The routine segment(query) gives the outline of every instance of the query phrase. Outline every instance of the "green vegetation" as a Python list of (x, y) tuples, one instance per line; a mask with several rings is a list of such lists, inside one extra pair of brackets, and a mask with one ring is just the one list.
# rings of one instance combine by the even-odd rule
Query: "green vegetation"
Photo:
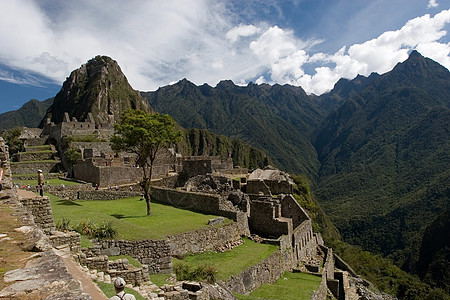
[(120, 259), (127, 259), (131, 265), (132, 265), (141, 269), (142, 265), (140, 262), (128, 255), (119, 255), (117, 256), (108, 256), (108, 258), (110, 261), (114, 261)]
[(71, 220), (66, 218), (62, 218), (56, 222), (56, 229), (64, 232), (71, 231), (75, 231), (79, 233), (83, 236), (87, 238), (96, 239), (113, 239), (117, 236), (117, 231), (114, 227), (112, 221), (97, 223), (91, 220), (84, 220), (75, 225), (71, 225)]
[(2, 134), (4, 137), (5, 143), (8, 145), (9, 149), (9, 154), (11, 158), (15, 153), (17, 153), (23, 151), (24, 149), (23, 141), (19, 139), (20, 136), (22, 132), (22, 128), (18, 127), (17, 127), (10, 129), (3, 133)]
[(27, 161), (15, 162), (11, 162), (11, 164), (21, 164), (38, 163), (46, 163), (50, 162), (54, 163), (56, 161), (54, 160), (36, 160), (32, 161)]
[(217, 269), (212, 265), (205, 264), (199, 265), (194, 267), (179, 261), (177, 261), (173, 267), (174, 272), (177, 276), (177, 280), (196, 281), (200, 281), (204, 282), (213, 283), (216, 281)]
[(85, 236), (81, 235), (81, 239), (80, 246), (83, 248), (88, 248), (94, 246), (94, 244)]
[[(53, 102), (53, 98), (51, 98), (44, 101), (40, 101), (33, 99), (24, 104), (20, 109), (0, 114), (0, 131), (7, 130), (16, 127), (21, 127), (23, 126), (31, 128), (37, 128), (44, 116), (46, 111)], [(3, 138), (5, 136), (2, 134)]]
[(401, 299), (413, 300), (430, 299), (450, 299), (443, 291), (437, 289), (433, 289), (428, 285), (422, 282), (417, 277), (403, 271), (392, 263), (393, 262), (379, 255), (375, 255), (363, 250), (359, 247), (350, 245), (344, 242), (338, 241), (334, 241), (329, 244), (338, 255), (351, 265), (355, 272), (368, 280), (374, 284), (380, 289)]
[[(79, 185), (80, 183), (68, 180), (67, 180), (56, 178), (46, 180), (44, 175), (45, 186), (46, 185), (48, 185), (59, 186), (63, 184), (67, 186), (70, 185)], [(37, 173), (36, 175), (36, 179), (30, 180), (21, 180), (13, 179), (13, 182), (18, 184), (21, 183), (26, 185), (30, 184), (32, 186), (37, 184)], [(48, 180), (48, 184), (47, 182)]]
[(259, 244), (245, 238), (243, 244), (232, 249), (232, 250), (221, 253), (211, 251), (197, 254), (189, 255), (185, 257), (181, 260), (173, 259), (174, 263), (183, 263), (195, 269), (196, 267), (203, 266), (214, 266), (218, 272), (217, 273), (217, 279), (225, 281), (232, 276), (240, 273), (249, 267), (254, 265), (266, 258), (278, 250), (278, 246), (266, 244)]
[[(108, 298), (113, 297), (115, 294), (116, 296), (114, 285), (109, 283), (100, 282), (96, 282), (97, 285)], [(133, 294), (135, 296), (136, 300), (144, 300), (146, 299), (139, 294), (139, 293), (132, 289), (126, 288), (124, 289), (125, 293)]]
[(255, 149), (248, 144), (238, 139), (231, 139), (223, 135), (216, 134), (204, 129), (186, 129), (183, 131), (184, 137), (177, 145), (178, 151), (183, 154), (189, 156), (201, 156), (205, 155), (212, 156), (219, 156), (223, 158), (232, 157), (234, 166), (238, 166), (246, 168), (262, 168), (272, 163), (269, 158), (263, 151)]
[[(117, 229), (117, 238), (129, 240), (152, 239), (161, 239), (167, 236), (195, 230), (206, 227), (209, 219), (217, 217), (212, 215), (206, 215), (176, 208), (170, 206), (157, 203), (152, 204), (154, 208), (152, 217), (145, 215), (145, 208), (146, 204), (137, 197), (115, 200), (77, 201), (69, 201), (61, 199), (49, 194), (54, 217), (56, 223), (64, 218), (69, 219), (72, 224), (91, 221), (97, 223), (108, 222), (112, 222), (113, 227)], [(225, 224), (230, 224), (231, 220), (227, 219)]]
[(301, 174), (290, 174), (291, 178), (293, 179), (295, 184), (294, 191), (294, 197), (299, 204), (305, 209), (312, 220), (312, 226), (314, 232), (320, 232), (322, 236), (325, 240), (331, 240), (335, 239), (340, 240), (341, 236), (336, 228), (322, 209), (311, 191), (310, 187), (310, 183), (306, 176)]
[(20, 152), (17, 153), (21, 154), (25, 153), (30, 154), (45, 153), (52, 153), (52, 150), (38, 150), (34, 151), (32, 151)]
[(27, 149), (36, 149), (36, 151), (41, 151), (38, 149), (47, 149), (51, 147), (48, 145), (38, 145), (36, 146), (27, 146)]
[(169, 282), (167, 282), (167, 280), (170, 276), (170, 274), (150, 274), (149, 277), (151, 282), (156, 285), (160, 287), (164, 285), (165, 284), (169, 284)]
[(73, 230), (89, 238), (93, 238), (102, 240), (103, 239), (114, 239), (117, 235), (117, 231), (114, 225), (114, 221), (105, 221), (98, 223), (91, 220), (83, 220), (75, 226), (74, 225)]
[[(262, 149), (270, 158), (271, 162), (280, 168), (289, 172), (299, 172), (312, 176), (319, 170), (319, 164), (315, 150), (310, 141), (310, 137), (315, 129), (320, 123), (322, 117), (316, 106), (316, 101), (306, 95), (300, 87), (273, 85), (275, 86), (249, 84), (249, 87), (238, 87), (230, 81), (222, 81), (214, 88), (207, 85), (197, 86), (186, 80), (182, 80), (175, 84), (164, 87), (155, 92), (146, 92), (141, 93), (156, 111), (170, 114), (183, 128), (191, 128), (206, 129), (212, 132), (235, 139), (241, 139), (255, 149)], [(201, 138), (201, 132), (190, 132), (191, 145), (197, 145), (197, 140), (200, 149), (207, 153), (216, 142), (210, 139)], [(233, 160), (241, 166), (250, 166), (249, 158), (245, 158), (245, 150), (237, 145), (232, 149), (238, 152), (232, 154)], [(209, 141), (208, 145), (202, 142)]]
[(314, 292), (318, 289), (321, 281), (321, 277), (308, 274), (285, 272), (281, 278), (273, 284), (264, 284), (248, 296), (236, 294), (235, 296), (240, 300), (254, 300), (273, 299), (296, 300), (309, 300)]
[(127, 151), (136, 154), (136, 163), (140, 166), (143, 171), (143, 177), (140, 185), (143, 191), (147, 206), (147, 215), (152, 215), (151, 210), (151, 205), (150, 188), (154, 162), (158, 156), (161, 149), (167, 148), (181, 140), (181, 132), (176, 129), (174, 120), (168, 115), (155, 113), (150, 114), (140, 110), (136, 110), (128, 109), (123, 113), (119, 122), (114, 125), (114, 135), (110, 140), (112, 149), (116, 151)]

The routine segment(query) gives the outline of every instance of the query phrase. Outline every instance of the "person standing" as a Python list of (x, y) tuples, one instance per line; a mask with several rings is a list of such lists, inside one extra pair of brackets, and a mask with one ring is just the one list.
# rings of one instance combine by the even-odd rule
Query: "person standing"
[(42, 198), (43, 195), (43, 191), (44, 179), (42, 170), (38, 170), (38, 181), (39, 193)]
[(120, 277), (117, 277), (114, 281), (114, 285), (116, 293), (116, 295), (108, 299), (111, 300), (136, 300), (135, 296), (124, 292), (125, 284), (126, 284), (124, 279)]

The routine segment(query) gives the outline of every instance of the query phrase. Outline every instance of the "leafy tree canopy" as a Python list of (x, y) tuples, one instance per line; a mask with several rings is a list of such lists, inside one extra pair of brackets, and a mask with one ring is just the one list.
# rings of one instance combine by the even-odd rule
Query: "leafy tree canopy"
[(110, 140), (113, 151), (127, 151), (136, 154), (138, 164), (143, 170), (143, 178), (141, 185), (144, 191), (144, 196), (147, 203), (147, 214), (151, 216), (150, 199), (150, 182), (152, 175), (152, 170), (154, 162), (160, 149), (167, 147), (177, 142), (181, 139), (181, 132), (175, 129), (176, 122), (168, 115), (157, 113), (147, 113), (143, 111), (127, 109), (123, 114), (119, 122), (114, 125), (115, 134)]

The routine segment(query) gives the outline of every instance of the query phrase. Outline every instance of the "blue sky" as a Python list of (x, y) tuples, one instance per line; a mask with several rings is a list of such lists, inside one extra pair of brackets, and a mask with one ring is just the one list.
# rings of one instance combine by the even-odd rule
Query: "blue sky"
[(237, 84), (245, 84), (249, 82), (290, 84), (302, 86), (308, 93), (320, 94), (330, 90), (340, 77), (353, 78), (359, 74), (368, 75), (372, 72), (385, 73), (407, 58), (413, 48), (450, 69), (450, 0), (444, 0), (204, 0), (138, 0), (89, 0), (67, 1), (43, 0), (1, 0), (0, 6), (0, 112), (17, 109), (25, 102), (33, 98), (44, 100), (55, 95), (70, 72), (98, 54), (110, 56), (118, 62), (134, 89), (149, 91), (185, 78), (197, 84), (207, 83), (214, 86), (222, 79), (231, 79)]

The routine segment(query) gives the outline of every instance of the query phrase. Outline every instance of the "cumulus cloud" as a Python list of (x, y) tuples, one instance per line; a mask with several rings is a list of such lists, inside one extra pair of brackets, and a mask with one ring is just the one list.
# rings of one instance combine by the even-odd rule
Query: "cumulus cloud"
[[(314, 47), (323, 41), (316, 38), (304, 40), (298, 38), (294, 30), (264, 23), (245, 24), (236, 21), (222, 1), (216, 0), (185, 1), (181, 0), (113, 1), (107, 5), (101, 0), (62, 1), (57, 5), (51, 0), (0, 1), (0, 63), (15, 69), (28, 70), (42, 74), (60, 83), (76, 68), (98, 54), (107, 55), (117, 60), (132, 86), (140, 90), (152, 90), (185, 77), (197, 84), (207, 83), (214, 85), (222, 79), (231, 79), (236, 83), (244, 84), (248, 81), (300, 85), (309, 93), (320, 94), (331, 89), (340, 77), (352, 78), (359, 74), (368, 75), (372, 72), (382, 73), (390, 70), (397, 62), (405, 60), (410, 50), (414, 49), (450, 68), (450, 44), (442, 42), (442, 38), (446, 37), (445, 26), (450, 23), (450, 10), (444, 10), (434, 16), (426, 15), (410, 20), (400, 29), (383, 33), (376, 38), (362, 43), (345, 46), (335, 53), (315, 53)], [(8, 76), (19, 82), (8, 73), (2, 73), (0, 80), (7, 80)], [(430, 5), (437, 5), (436, 1), (430, 1)]]
[[(253, 52), (271, 71), (271, 77), (269, 83), (286, 83), (302, 86), (307, 92), (319, 94), (329, 91), (340, 78), (353, 78), (359, 74), (366, 76), (373, 72), (384, 73), (392, 69), (397, 63), (405, 60), (412, 49), (416, 49), (424, 55), (437, 61), (446, 67), (450, 69), (450, 43), (439, 43), (440, 39), (446, 35), (444, 28), (446, 24), (450, 23), (450, 10), (444, 10), (433, 17), (426, 15), (410, 20), (399, 30), (385, 32), (378, 37), (360, 44), (354, 44), (348, 48), (344, 47), (334, 54), (318, 53), (311, 55), (306, 51), (308, 44), (298, 40), (288, 31), (276, 27), (272, 27), (261, 35), (259, 39), (250, 44), (250, 48)], [(307, 74), (304, 70), (308, 65), (316, 66), (312, 74)]]

